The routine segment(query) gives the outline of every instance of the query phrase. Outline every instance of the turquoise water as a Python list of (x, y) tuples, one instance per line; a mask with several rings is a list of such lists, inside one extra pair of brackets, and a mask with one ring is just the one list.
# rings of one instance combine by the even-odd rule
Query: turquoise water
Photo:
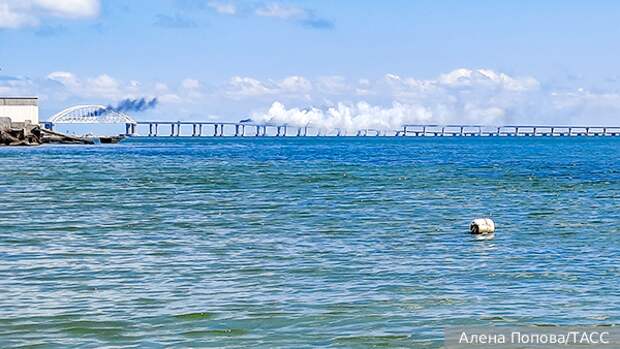
[[(53, 146), (0, 149), (0, 347), (97, 347), (340, 348), (400, 347), (440, 348), (445, 325), (521, 324), (546, 325), (620, 324), (620, 252), (620, 139), (613, 138), (375, 138), (133, 139), (116, 146)], [(494, 241), (475, 241), (467, 232), (470, 219), (490, 215), (499, 227)]]

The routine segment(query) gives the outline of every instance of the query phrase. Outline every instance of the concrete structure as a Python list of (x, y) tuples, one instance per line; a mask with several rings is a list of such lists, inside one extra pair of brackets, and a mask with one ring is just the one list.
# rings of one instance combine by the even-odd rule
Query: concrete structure
[(39, 124), (39, 118), (38, 97), (0, 97), (0, 117), (9, 117), (13, 123), (20, 123), (29, 122), (33, 124)]
[(165, 136), (177, 137), (182, 136), (202, 137), (207, 136), (253, 136), (258, 137), (265, 136), (284, 137), (295, 136), (299, 137), (310, 136), (414, 136), (421, 137), (425, 136), (454, 137), (475, 136), (480, 137), (503, 136), (620, 136), (620, 126), (560, 126), (538, 125), (514, 125), (500, 126), (478, 125), (403, 125), (401, 129), (394, 130), (360, 129), (354, 131), (341, 129), (323, 129), (312, 125), (300, 126), (295, 126), (284, 124), (262, 124), (208, 121), (138, 121), (131, 123), (126, 123), (126, 136), (137, 136), (141, 135), (150, 137)]

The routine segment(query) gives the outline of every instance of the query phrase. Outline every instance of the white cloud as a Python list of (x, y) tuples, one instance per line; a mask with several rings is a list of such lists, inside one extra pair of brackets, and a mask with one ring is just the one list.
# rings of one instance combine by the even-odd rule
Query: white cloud
[(352, 104), (339, 103), (335, 106), (326, 109), (310, 108), (303, 109), (297, 108), (286, 109), (282, 103), (274, 102), (266, 113), (255, 113), (252, 119), (262, 122), (283, 123), (295, 126), (303, 126), (308, 125), (332, 130), (337, 129), (355, 130), (363, 128), (371, 128), (383, 130), (399, 128), (403, 123), (414, 122), (429, 122), (432, 117), (432, 112), (424, 107), (407, 105), (396, 102), (388, 107), (373, 106), (365, 102), (360, 102)]
[(181, 84), (182, 88), (189, 90), (195, 90), (200, 88), (200, 83), (198, 80), (194, 79), (187, 78), (183, 80)]
[(168, 88), (167, 84), (161, 82), (157, 82), (154, 87), (157, 92), (161, 93), (165, 93), (169, 91), (169, 86)]
[(71, 72), (59, 71), (48, 74), (47, 79), (60, 84), (64, 87), (65, 91), (74, 96), (98, 100), (102, 99), (111, 100), (123, 98), (140, 96), (141, 86), (140, 82), (132, 80), (126, 83), (121, 82), (107, 74), (102, 74), (91, 78), (81, 79)]
[(69, 18), (86, 18), (99, 16), (100, 6), (99, 0), (33, 0), (33, 6), (39, 8), (44, 11), (49, 12), (50, 15)]
[(403, 123), (463, 123), (496, 125), (514, 123), (557, 124), (620, 124), (620, 93), (616, 91), (591, 91), (587, 89), (543, 87), (534, 77), (512, 75), (487, 69), (457, 69), (431, 78), (421, 79), (390, 74), (378, 79), (365, 79), (349, 80), (339, 76), (323, 76), (314, 79), (299, 75), (262, 80), (251, 77), (235, 76), (222, 84), (207, 86), (194, 78), (165, 82), (143, 82), (135, 80), (122, 80), (107, 74), (84, 77), (65, 71), (52, 72), (44, 78), (0, 77), (0, 94), (13, 95), (39, 95), (61, 108), (67, 101), (85, 103), (113, 103), (122, 98), (149, 96), (157, 96), (163, 104), (170, 104), (170, 108), (182, 118), (185, 109), (187, 118), (203, 117), (210, 110), (234, 120), (253, 110), (257, 112), (252, 115), (256, 120), (302, 125), (313, 123), (323, 127), (396, 129)]
[(277, 85), (281, 91), (285, 93), (296, 92), (308, 92), (312, 89), (312, 85), (310, 81), (305, 78), (301, 76), (289, 76), (280, 81)]
[(489, 85), (515, 91), (524, 91), (538, 87), (538, 82), (534, 79), (529, 77), (519, 78), (514, 78), (502, 73), (498, 73), (492, 70), (484, 69), (473, 70), (469, 69), (461, 68), (448, 73), (440, 75), (436, 82), (436, 83), (447, 86), (456, 87), (470, 87), (476, 85)]
[(77, 98), (87, 103), (94, 103), (113, 102), (120, 99), (129, 98), (135, 98), (149, 96), (158, 97), (160, 102), (177, 104), (182, 103), (194, 103), (201, 100), (203, 96), (202, 91), (202, 87), (199, 81), (195, 79), (187, 78), (181, 81), (178, 88), (172, 89), (166, 84), (162, 82), (157, 82), (147, 85), (135, 80), (130, 80), (126, 82), (117, 79), (107, 74), (101, 74), (97, 76), (89, 78), (80, 78), (71, 72), (61, 71), (57, 71), (47, 75), (46, 80), (56, 83), (55, 87), (51, 91), (60, 99), (67, 99), (71, 97)]
[(300, 17), (305, 15), (306, 13), (303, 9), (298, 7), (286, 5), (282, 5), (277, 3), (270, 3), (256, 9), (255, 13), (259, 16), (268, 17), (274, 17), (284, 19), (288, 19)]
[(85, 93), (94, 96), (100, 96), (106, 98), (117, 98), (122, 95), (122, 92), (119, 85), (119, 82), (107, 74), (103, 74), (96, 77), (97, 78), (88, 79), (85, 85)]
[(227, 92), (229, 96), (237, 98), (240, 97), (253, 97), (266, 95), (275, 93), (275, 90), (270, 88), (265, 84), (255, 78), (235, 76), (230, 79), (229, 83), (229, 87)]
[(209, 0), (208, 5), (210, 7), (220, 14), (235, 15), (237, 12), (236, 6), (232, 3), (216, 1), (210, 1)]
[(6, 3), (0, 3), (0, 28), (17, 28), (27, 26), (32, 26), (38, 23), (37, 19), (27, 13), (20, 12), (11, 7), (10, 4), (5, 2)]
[[(321, 30), (334, 28), (334, 24), (331, 20), (318, 16), (315, 11), (292, 5), (283, 4), (275, 2), (260, 4), (256, 7), (249, 5), (254, 8), (253, 15), (261, 17), (269, 17), (297, 23), (308, 28)], [(226, 1), (211, 0), (206, 4), (218, 13), (226, 15), (235, 15), (240, 13), (234, 3)], [(241, 12), (246, 13), (246, 11)]]
[(486, 69), (473, 70), (469, 69), (458, 69), (439, 76), (435, 79), (426, 79), (404, 78), (394, 74), (386, 74), (383, 80), (373, 83), (366, 79), (361, 79), (355, 84), (350, 84), (341, 76), (320, 77), (316, 83), (320, 93), (330, 96), (341, 95), (349, 100), (352, 96), (381, 96), (383, 100), (394, 101), (388, 106), (381, 104), (373, 105), (363, 100), (355, 102), (337, 103), (331, 107), (303, 109), (295, 108), (286, 109), (282, 103), (276, 102), (265, 112), (253, 115), (259, 120), (299, 125), (311, 123), (324, 128), (363, 128), (396, 129), (405, 123), (454, 123), (501, 124), (518, 119), (531, 118), (537, 114), (529, 114), (536, 108), (530, 108), (533, 100), (540, 101), (535, 96), (540, 95), (539, 82), (530, 77), (514, 77)]
[(328, 94), (342, 94), (348, 92), (351, 88), (344, 77), (340, 76), (324, 76), (318, 78), (317, 83), (318, 89), (322, 92)]
[(71, 89), (75, 89), (80, 87), (80, 83), (75, 75), (69, 72), (62, 71), (52, 72), (52, 73), (48, 74), (47, 78), (60, 83)]
[(300, 96), (306, 97), (307, 93), (312, 90), (312, 83), (307, 79), (301, 76), (290, 76), (278, 81), (269, 80), (264, 82), (250, 77), (233, 76), (228, 83), (227, 87), (225, 88), (227, 96), (236, 99), (258, 97), (273, 95)]
[(33, 81), (27, 78), (19, 77), (0, 77), (0, 96), (28, 96), (33, 95), (33, 91), (35, 88)]
[(365, 96), (374, 94), (375, 93), (371, 90), (372, 86), (370, 80), (366, 79), (359, 79), (357, 87), (355, 89), (355, 94), (359, 96)]
[(40, 24), (42, 18), (49, 17), (57, 17), (73, 19), (92, 18), (99, 15), (100, 8), (100, 4), (99, 0), (4, 0), (0, 2), (0, 28), (8, 28), (12, 29), (30, 26), (36, 26)]

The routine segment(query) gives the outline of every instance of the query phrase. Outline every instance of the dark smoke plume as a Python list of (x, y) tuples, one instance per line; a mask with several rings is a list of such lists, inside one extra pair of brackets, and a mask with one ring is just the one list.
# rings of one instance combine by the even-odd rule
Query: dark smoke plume
[(96, 110), (91, 113), (91, 116), (101, 116), (111, 112), (125, 112), (141, 112), (155, 107), (158, 103), (157, 97), (150, 100), (143, 98), (137, 99), (125, 99), (120, 102), (115, 106), (109, 105), (107, 107)]

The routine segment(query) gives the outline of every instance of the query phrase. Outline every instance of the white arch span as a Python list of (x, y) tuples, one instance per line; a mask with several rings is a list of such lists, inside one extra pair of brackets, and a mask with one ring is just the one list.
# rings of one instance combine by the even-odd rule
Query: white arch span
[(137, 122), (127, 114), (122, 112), (110, 111), (102, 114), (96, 113), (107, 108), (103, 105), (78, 105), (66, 109), (53, 115), (48, 122), (55, 124), (116, 124), (121, 123), (130, 124), (134, 124)]

